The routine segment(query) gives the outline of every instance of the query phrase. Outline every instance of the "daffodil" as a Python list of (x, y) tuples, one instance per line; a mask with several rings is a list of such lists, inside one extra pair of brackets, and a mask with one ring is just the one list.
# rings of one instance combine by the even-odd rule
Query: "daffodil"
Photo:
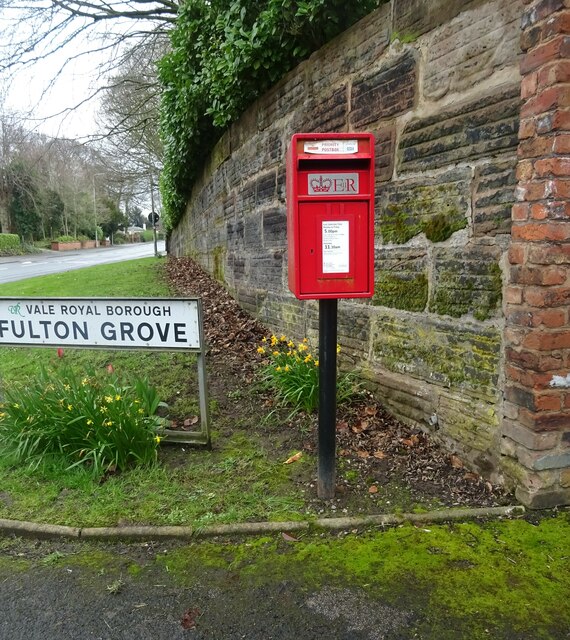
[(305, 357), (304, 362), (305, 363), (309, 363), (312, 359), (312, 358), (311, 354), (309, 354)]
[(115, 396), (115, 400), (117, 401), (121, 400), (121, 396), (120, 394), (116, 394)]
[(280, 352), (276, 350), (277, 351), (273, 351), (272, 354), (272, 355), (276, 357), (277, 356), (279, 356)]
[(88, 427), (89, 425), (93, 425), (93, 420), (89, 419), (88, 418), (87, 423)]
[(69, 404), (67, 406), (67, 410), (70, 411), (73, 409), (73, 405)]
[(341, 352), (341, 348), (340, 344), (337, 344), (336, 349), (337, 354)]
[(111, 396), (105, 396), (104, 399), (107, 404), (109, 404), (113, 402), (113, 397)]
[(261, 346), (260, 345), (257, 349), (257, 353), (262, 354), (266, 353), (265, 352), (265, 348)]
[(272, 335), (270, 341), (271, 342), (271, 346), (275, 346), (278, 342), (278, 340), (276, 336), (274, 335)]
[(283, 333), (280, 337), (280, 341), (282, 342), (286, 342), (287, 340), (286, 336)]
[(158, 445), (161, 442), (162, 438), (160, 436), (156, 435), (154, 438), (155, 441)]
[(275, 370), (278, 372), (281, 372), (282, 371), (282, 367), (281, 366), (277, 366)]

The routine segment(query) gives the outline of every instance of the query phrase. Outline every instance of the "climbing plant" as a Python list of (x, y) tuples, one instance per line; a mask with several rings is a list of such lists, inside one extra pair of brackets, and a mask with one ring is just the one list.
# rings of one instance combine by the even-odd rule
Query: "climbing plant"
[(239, 0), (187, 0), (182, 5), (171, 37), (172, 51), (160, 62), (159, 73), (163, 88), (161, 111), (161, 127), (165, 151), (165, 158), (161, 184), (166, 227), (174, 227), (181, 217), (192, 186), (205, 156), (228, 125), (235, 121), (253, 101), (299, 62), (343, 30), (387, 0)]

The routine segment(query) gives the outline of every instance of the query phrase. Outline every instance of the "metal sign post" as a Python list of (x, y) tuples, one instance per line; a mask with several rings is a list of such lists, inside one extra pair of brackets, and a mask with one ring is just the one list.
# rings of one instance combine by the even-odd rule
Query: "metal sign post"
[(322, 499), (333, 499), (335, 494), (336, 464), (336, 375), (337, 337), (337, 299), (320, 299), (319, 304), (319, 410), (318, 433), (318, 469), (317, 496)]
[(64, 347), (118, 350), (129, 349), (195, 352), (197, 356), (201, 427), (200, 431), (192, 432), (165, 431), (165, 441), (210, 445), (210, 435), (203, 333), (202, 306), (199, 298), (166, 299), (162, 298), (143, 299), (137, 298), (22, 298), (0, 297), (0, 346)]

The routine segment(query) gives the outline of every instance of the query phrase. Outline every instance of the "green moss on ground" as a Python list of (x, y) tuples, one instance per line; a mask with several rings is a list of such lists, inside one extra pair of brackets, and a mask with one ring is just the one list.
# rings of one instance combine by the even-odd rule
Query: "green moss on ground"
[[(236, 544), (204, 542), (175, 550), (158, 560), (170, 574), (185, 584), (190, 584), (199, 576), (198, 566), (236, 574), (245, 587), (280, 580), (298, 581), (308, 589), (320, 589), (323, 585), (363, 587), (371, 597), (394, 606), (417, 609), (420, 604), (422, 613), (416, 616), (418, 637), (429, 639), (468, 637), (472, 640), (493, 637), (506, 637), (502, 633), (523, 634), (514, 637), (547, 638), (570, 626), (570, 611), (564, 604), (570, 596), (570, 556), (567, 542), (570, 537), (570, 520), (567, 513), (554, 518), (546, 518), (538, 526), (522, 520), (493, 522), (482, 525), (471, 523), (417, 527), (409, 525), (363, 536), (332, 537), (312, 535), (295, 542), (285, 542), (282, 537), (263, 537)], [(458, 629), (469, 630), (469, 636), (452, 635)]]

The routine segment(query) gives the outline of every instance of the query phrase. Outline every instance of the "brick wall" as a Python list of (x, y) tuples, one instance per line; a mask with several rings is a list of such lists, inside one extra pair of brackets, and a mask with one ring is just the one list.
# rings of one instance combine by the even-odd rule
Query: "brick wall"
[[(567, 284), (566, 206), (569, 145), (562, 131), (568, 128), (564, 29), (567, 24), (562, 0), (527, 3), (520, 0), (393, 0), (314, 54), (253, 105), (220, 140), (195, 187), (184, 219), (171, 236), (170, 249), (174, 255), (191, 254), (226, 284), (243, 306), (277, 331), (296, 337), (317, 337), (317, 304), (297, 301), (287, 290), (285, 187), (285, 151), (293, 132), (370, 131), (376, 136), (376, 288), (374, 299), (339, 303), (339, 331), (344, 367), (358, 370), (396, 416), (431, 432), (470, 466), (492, 479), (518, 484), (520, 499), (538, 505), (535, 492), (548, 493), (550, 501), (568, 502), (567, 434), (560, 422), (570, 409), (569, 393), (550, 383), (567, 384)], [(525, 320), (531, 307), (533, 321)]]
[(541, 508), (570, 502), (570, 336), (568, 309), (570, 298), (570, 204), (570, 9), (570, 2), (561, 0), (535, 0), (526, 4), (522, 20), (521, 46), (524, 52), (520, 67), (522, 75), (521, 92), (523, 100), (519, 137), (516, 200), (512, 213), (513, 221), (506, 289), (505, 368), (505, 411), (502, 448), (505, 457), (503, 465), (518, 481), (517, 496), (525, 502)]

